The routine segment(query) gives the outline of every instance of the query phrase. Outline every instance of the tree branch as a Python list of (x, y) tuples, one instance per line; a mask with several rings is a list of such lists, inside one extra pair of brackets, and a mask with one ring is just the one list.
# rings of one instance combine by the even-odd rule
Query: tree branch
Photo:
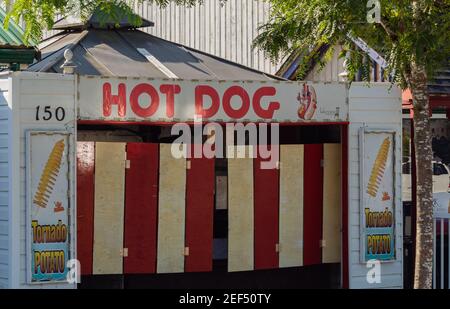
[(388, 35), (393, 41), (396, 41), (397, 37), (397, 34), (388, 28), (382, 20), (381, 19), (379, 23)]

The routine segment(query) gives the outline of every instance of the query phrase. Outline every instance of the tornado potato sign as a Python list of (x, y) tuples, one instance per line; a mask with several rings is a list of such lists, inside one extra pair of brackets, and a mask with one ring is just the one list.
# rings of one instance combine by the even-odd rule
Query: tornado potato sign
[(67, 262), (69, 258), (69, 219), (68, 214), (69, 206), (69, 162), (68, 158), (69, 138), (69, 133), (59, 132), (32, 131), (27, 134), (27, 169), (28, 227), (27, 241), (30, 267), (29, 278), (30, 283), (41, 282), (65, 281), (67, 274)]

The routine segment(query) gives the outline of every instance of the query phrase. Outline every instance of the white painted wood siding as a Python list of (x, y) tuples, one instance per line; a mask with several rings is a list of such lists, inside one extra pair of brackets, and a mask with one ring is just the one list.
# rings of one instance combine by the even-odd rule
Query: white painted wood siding
[[(343, 49), (342, 45), (336, 45), (334, 48), (333, 54), (330, 60), (326, 64), (324, 68), (320, 69), (317, 64), (306, 76), (305, 80), (309, 81), (322, 82), (334, 82), (343, 81), (339, 74), (345, 71), (344, 66), (344, 58), (338, 58)], [(370, 82), (384, 82), (384, 77), (382, 76), (384, 73), (380, 67), (376, 62), (373, 62), (370, 75)], [(360, 74), (356, 74), (355, 81), (362, 81), (362, 77)]]
[[(349, 207), (348, 213), (349, 231), (349, 280), (350, 288), (403, 288), (403, 227), (401, 194), (401, 160), (402, 156), (401, 147), (402, 134), (401, 93), (399, 89), (393, 86), (390, 91), (391, 83), (373, 83), (368, 87), (362, 82), (353, 82), (349, 92), (349, 114), (350, 122), (348, 135), (349, 139), (348, 163), (349, 167), (348, 175)], [(360, 263), (360, 186), (359, 131), (364, 125), (371, 128), (390, 129), (397, 132), (397, 137), (395, 147), (396, 160), (395, 165), (395, 187), (396, 191), (395, 202), (395, 221), (396, 261), (390, 262), (382, 262), (381, 267), (381, 283), (369, 284), (366, 279), (368, 270), (365, 263)]]
[(338, 75), (344, 71), (343, 63), (344, 59), (339, 57), (339, 55), (342, 50), (342, 46), (336, 45), (334, 51), (333, 56), (327, 63), (324, 68), (323, 67), (320, 71), (319, 66), (316, 65), (312, 71), (306, 76), (305, 80), (309, 81), (322, 82), (338, 82), (343, 80)]
[[(26, 131), (30, 129), (45, 130), (60, 130), (64, 128), (73, 133), (71, 142), (73, 146), (76, 139), (75, 124), (75, 79), (73, 75), (67, 75), (48, 73), (40, 73), (18, 72), (11, 74), (10, 98), (11, 102), (10, 146), (9, 177), (10, 186), (9, 207), (9, 221), (15, 223), (10, 225), (9, 250), (10, 287), (15, 288), (70, 288), (76, 286), (65, 283), (51, 284), (40, 284), (28, 285), (26, 279), (27, 270), (26, 233), (26, 208), (25, 139)], [(41, 102), (45, 105), (56, 106), (64, 106), (66, 110), (66, 116), (63, 123), (53, 120), (36, 123), (35, 118), (35, 106)], [(71, 251), (75, 253), (76, 243), (76, 233), (71, 232)], [(76, 219), (74, 215), (76, 202), (73, 194), (71, 220)], [(70, 191), (75, 193), (75, 183), (76, 177), (72, 177)], [(70, 166), (73, 175), (75, 175), (75, 162), (71, 161)], [(74, 222), (72, 221), (70, 229), (74, 231)]]
[(9, 139), (8, 139), (10, 111), (8, 104), (8, 93), (9, 95), (8, 86), (9, 80), (6, 78), (1, 78), (0, 81), (0, 288), (7, 288), (9, 284), (8, 280), (9, 276), (8, 272), (9, 258), (9, 244), (8, 240), (9, 236), (8, 204), (10, 187), (9, 189), (9, 150), (8, 152)]

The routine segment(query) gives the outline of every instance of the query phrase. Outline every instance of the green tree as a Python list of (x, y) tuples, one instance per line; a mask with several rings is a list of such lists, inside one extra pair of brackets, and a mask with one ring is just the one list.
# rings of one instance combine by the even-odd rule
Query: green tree
[(403, 89), (409, 88), (412, 93), (414, 110), (415, 144), (417, 168), (417, 242), (414, 288), (432, 288), (433, 233), (432, 178), (432, 154), (429, 119), (429, 102), (427, 84), (438, 67), (447, 65), (450, 54), (450, 0), (382, 0), (378, 1), (352, 0), (269, 0), (272, 5), (271, 17), (268, 23), (261, 27), (262, 32), (255, 41), (256, 46), (263, 48), (273, 59), (278, 59), (295, 51), (307, 54), (315, 47), (321, 44), (328, 44), (332, 46), (343, 43), (347, 60), (347, 70), (351, 81), (359, 69), (368, 80), (368, 62), (364, 61), (365, 57), (364, 52), (353, 47), (351, 37), (359, 37), (384, 56), (387, 62), (387, 74), (391, 74), (393, 81)]

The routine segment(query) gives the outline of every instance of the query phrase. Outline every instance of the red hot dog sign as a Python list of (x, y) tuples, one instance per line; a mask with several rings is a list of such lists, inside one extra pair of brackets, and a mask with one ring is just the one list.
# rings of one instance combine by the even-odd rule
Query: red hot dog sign
[(105, 78), (81, 76), (79, 82), (79, 120), (139, 122), (182, 122), (193, 121), (200, 118), (204, 120), (222, 122), (248, 121), (253, 122), (301, 122), (306, 121), (329, 122), (348, 121), (348, 107), (346, 103), (347, 93), (345, 84), (337, 83), (315, 83), (240, 81), (211, 81), (163, 80), (139, 78)]

